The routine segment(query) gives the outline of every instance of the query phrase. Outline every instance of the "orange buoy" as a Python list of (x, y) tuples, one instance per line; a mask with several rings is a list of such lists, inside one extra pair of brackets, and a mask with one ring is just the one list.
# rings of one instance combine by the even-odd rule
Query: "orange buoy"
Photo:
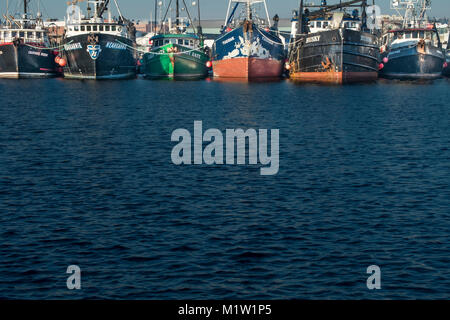
[(62, 58), (60, 58), (58, 64), (62, 67), (66, 66), (67, 63), (66, 59)]
[(55, 58), (55, 63), (59, 64), (61, 57), (57, 56)]

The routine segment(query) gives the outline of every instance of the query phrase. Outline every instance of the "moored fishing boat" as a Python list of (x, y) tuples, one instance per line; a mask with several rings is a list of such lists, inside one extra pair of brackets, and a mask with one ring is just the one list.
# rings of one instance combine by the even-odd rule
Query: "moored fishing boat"
[[(295, 32), (296, 36), (291, 41), (289, 51), (289, 74), (291, 79), (300, 82), (316, 82), (343, 83), (373, 81), (377, 79), (378, 73), (379, 50), (377, 44), (377, 37), (368, 29), (367, 16), (368, 7), (366, 0), (360, 0), (341, 2), (335, 5), (329, 5), (323, 4), (320, 9), (310, 13), (307, 5), (301, 0), (297, 23)], [(351, 15), (341, 11), (336, 11), (348, 7), (354, 7), (360, 5), (361, 11), (361, 16), (358, 10), (354, 9)]]
[(57, 67), (54, 61), (55, 59), (55, 53), (50, 47), (47, 30), (45, 30), (41, 14), (37, 13), (35, 19), (28, 11), (28, 4), (29, 0), (23, 0), (23, 7), (24, 12), (22, 19), (16, 19), (8, 13), (4, 15), (5, 23), (0, 26), (0, 78), (44, 78), (58, 76)]
[(443, 75), (447, 77), (450, 77), (450, 49), (447, 49), (446, 52), (446, 62), (444, 64)]
[[(119, 15), (118, 19), (111, 18), (111, 12), (108, 8), (110, 0), (102, 0), (88, 1), (87, 16), (83, 16), (80, 9), (77, 5), (80, 0), (73, 0), (67, 11), (66, 26), (66, 33), (63, 39), (64, 47), (62, 61), (63, 69), (65, 78), (76, 79), (127, 79), (136, 77), (136, 61), (134, 53), (135, 43), (135, 29), (132, 23), (125, 19), (122, 15), (116, 1), (115, 1)], [(90, 4), (94, 6), (94, 13), (92, 17), (90, 15), (91, 9)], [(108, 11), (108, 18), (106, 19), (102, 16)]]
[(382, 38), (381, 49), (381, 64), (380, 77), (391, 79), (410, 80), (415, 80), (419, 79), (430, 80), (441, 77), (445, 64), (445, 56), (436, 26), (427, 22), (426, 12), (429, 8), (430, 1), (422, 0), (420, 8), (415, 7), (417, 1), (408, 1), (401, 7), (402, 3), (398, 5), (397, 9), (405, 9), (404, 19), (402, 28), (391, 30), (384, 34)]
[[(284, 44), (276, 31), (270, 28), (271, 24), (267, 9), (267, 5), (265, 0), (230, 0), (226, 19), (221, 36), (214, 43), (212, 56), (214, 77), (225, 78), (243, 78), (248, 79), (271, 78), (280, 78), (283, 71), (285, 56)], [(263, 19), (258, 18), (255, 6), (261, 4), (264, 6), (267, 17)], [(238, 18), (236, 13), (240, 6), (244, 9)], [(234, 18), (236, 23), (232, 24)]]
[[(162, 79), (189, 80), (202, 79), (208, 76), (211, 65), (209, 51), (204, 45), (200, 24), (195, 28), (187, 7), (184, 8), (188, 15), (188, 22), (185, 17), (180, 17), (180, 2), (176, 0), (176, 17), (175, 24), (173, 28), (171, 22), (161, 28), (160, 32), (150, 39), (152, 46), (150, 52), (144, 54), (142, 68), (145, 77), (152, 79)], [(161, 20), (165, 21), (172, 1), (170, 2), (166, 12), (166, 16)], [(193, 32), (191, 33), (187, 32), (188, 25), (192, 26)], [(198, 1), (195, 5), (199, 6)], [(200, 8), (198, 11), (200, 16)]]

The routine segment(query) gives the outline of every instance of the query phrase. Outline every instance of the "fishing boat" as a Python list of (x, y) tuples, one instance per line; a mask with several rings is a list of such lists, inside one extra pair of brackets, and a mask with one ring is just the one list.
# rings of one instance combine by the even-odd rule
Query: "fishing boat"
[[(344, 83), (374, 81), (378, 78), (379, 58), (379, 49), (377, 43), (377, 37), (369, 27), (366, 13), (370, 11), (366, 1), (362, 0), (342, 2), (334, 5), (327, 5), (325, 0), (321, 5), (305, 5), (303, 0), (301, 0), (296, 24), (292, 26), (296, 28), (292, 34), (296, 35), (290, 42), (288, 66), (290, 79), (300, 82), (320, 82), (340, 84)], [(351, 14), (345, 13), (344, 8), (354, 8)], [(360, 7), (361, 13), (358, 9), (354, 7)], [(310, 11), (313, 7), (316, 11)], [(375, 28), (375, 24), (371, 27)]]
[(391, 79), (410, 80), (424, 79), (429, 80), (440, 78), (445, 66), (445, 57), (438, 31), (435, 25), (428, 22), (426, 13), (430, 8), (431, 1), (425, 0), (420, 0), (420, 4), (413, 0), (409, 0), (401, 3), (395, 2), (394, 8), (405, 11), (402, 28), (388, 31), (382, 36), (380, 52), (381, 50), (380, 77)]
[[(64, 49), (59, 63), (63, 66), (64, 77), (71, 79), (127, 79), (136, 77), (135, 36), (136, 31), (132, 23), (124, 18), (116, 1), (114, 1), (119, 15), (119, 19), (113, 19), (109, 7), (110, 0), (103, 0), (87, 1), (87, 16), (83, 15), (78, 4), (81, 0), (73, 0), (67, 9), (66, 26), (66, 31), (63, 41)], [(91, 4), (95, 10), (91, 16), (92, 11)], [(102, 17), (107, 14), (107, 18)]]
[[(188, 13), (188, 18), (180, 16), (180, 2), (176, 0), (176, 14), (175, 23), (173, 26), (170, 18), (167, 24), (162, 25), (159, 33), (150, 39), (152, 46), (150, 52), (143, 55), (142, 69), (145, 77), (152, 79), (162, 79), (189, 80), (202, 79), (207, 77), (211, 66), (209, 48), (205, 47), (200, 23), (200, 3), (197, 1), (199, 20), (199, 25), (195, 27), (188, 9), (185, 4), (183, 10)], [(167, 15), (173, 1), (171, 0), (162, 21), (166, 21)], [(192, 27), (192, 32), (188, 32), (188, 27)]]
[(444, 64), (444, 68), (442, 74), (447, 77), (450, 77), (450, 49), (447, 49), (446, 52), (446, 62)]
[(58, 75), (54, 52), (50, 47), (47, 30), (45, 29), (41, 14), (38, 12), (34, 18), (28, 11), (28, 4), (29, 0), (23, 0), (23, 16), (18, 19), (7, 13), (3, 15), (4, 23), (0, 25), (0, 78), (42, 78), (53, 77)]
[(440, 38), (442, 43), (442, 47), (444, 50), (449, 49), (450, 49), (450, 47), (448, 43), (448, 40), (450, 36), (450, 28), (448, 24), (446, 23), (436, 23), (436, 28), (439, 34), (439, 38)]
[[(220, 36), (215, 41), (213, 47), (212, 60), (214, 77), (223, 78), (240, 78), (249, 79), (272, 78), (280, 78), (284, 69), (285, 53), (284, 44), (277, 31), (272, 27), (265, 0), (230, 0), (225, 23)], [(266, 17), (265, 20), (259, 17), (257, 7), (263, 6)]]

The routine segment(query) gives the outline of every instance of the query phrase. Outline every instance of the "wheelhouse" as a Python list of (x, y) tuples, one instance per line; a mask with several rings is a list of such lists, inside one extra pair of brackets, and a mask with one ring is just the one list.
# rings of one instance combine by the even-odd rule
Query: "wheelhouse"
[(416, 28), (414, 29), (406, 29), (392, 30), (385, 34), (382, 38), (382, 45), (385, 46), (395, 45), (399, 45), (410, 42), (416, 43), (423, 40), (432, 44), (436, 46), (440, 43), (439, 35), (434, 28)]
[(38, 31), (34, 29), (0, 29), (0, 43), (8, 43), (13, 41), (19, 39), (26, 43), (43, 43), (47, 41), (47, 36), (46, 32), (42, 30)]
[(152, 48), (159, 48), (171, 44), (186, 47), (190, 49), (197, 49), (200, 45), (200, 40), (197, 36), (193, 35), (185, 34), (168, 34), (164, 35), (158, 35), (151, 38), (150, 40), (152, 44)]
[(118, 23), (99, 23), (88, 21), (84, 21), (74, 24), (68, 24), (66, 27), (66, 36), (74, 36), (83, 34), (100, 33), (108, 34), (125, 37), (125, 38), (129, 38), (129, 34), (126, 26)]

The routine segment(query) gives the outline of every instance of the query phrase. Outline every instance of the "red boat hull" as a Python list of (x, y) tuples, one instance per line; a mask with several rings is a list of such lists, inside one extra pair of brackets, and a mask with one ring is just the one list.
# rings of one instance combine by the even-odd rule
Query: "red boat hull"
[(270, 59), (262, 59), (245, 57), (241, 58), (237, 57), (237, 58), (226, 59), (217, 61), (213, 61), (213, 71), (215, 77), (224, 78), (241, 78), (248, 79), (271, 78), (277, 78), (281, 77), (283, 69), (283, 62), (278, 60)]

